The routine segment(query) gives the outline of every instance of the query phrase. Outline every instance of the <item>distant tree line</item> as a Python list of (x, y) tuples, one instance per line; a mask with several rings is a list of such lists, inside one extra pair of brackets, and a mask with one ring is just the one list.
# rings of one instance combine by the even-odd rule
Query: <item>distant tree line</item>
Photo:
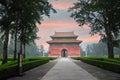
[[(103, 56), (107, 56), (108, 55), (107, 44), (102, 42), (98, 42), (100, 43), (93, 43), (89, 44), (86, 46), (86, 50), (84, 51), (85, 50), (81, 50), (81, 56), (100, 56), (98, 57)], [(114, 47), (114, 54), (118, 56), (119, 54), (120, 56), (120, 48)]]
[[(44, 52), (44, 56), (47, 56), (47, 52), (45, 52), (43, 44), (42, 46), (41, 44), (42, 48), (41, 50), (40, 46), (37, 46), (36, 43), (31, 42), (31, 44), (30, 42), (27, 46), (26, 44), (25, 57), (42, 57)], [(14, 55), (14, 40), (11, 39), (9, 44), (8, 47), (8, 56), (13, 57)], [(1, 39), (0, 40), (0, 59), (2, 57), (3, 49), (3, 43)], [(20, 44), (18, 41), (17, 46), (17, 54), (16, 54), (18, 57), (18, 53), (20, 48)]]
[[(39, 57), (43, 55), (43, 53), (41, 53), (41, 49), (40, 51), (39, 46), (35, 45), (37, 44), (32, 42), (27, 45), (26, 46), (25, 55), (23, 56), (28, 57)], [(14, 50), (14, 40), (12, 39), (11, 38), (10, 43), (8, 47), (8, 54), (12, 56), (13, 56)], [(20, 47), (19, 49), (20, 43), (18, 41), (17, 46), (17, 50), (18, 48), (17, 52), (18, 54)], [(43, 49), (44, 51), (44, 46)]]

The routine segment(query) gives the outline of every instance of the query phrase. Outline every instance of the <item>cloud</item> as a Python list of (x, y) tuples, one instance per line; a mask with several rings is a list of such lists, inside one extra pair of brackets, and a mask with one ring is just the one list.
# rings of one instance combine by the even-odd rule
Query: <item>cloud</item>
[(80, 39), (81, 40), (84, 42), (98, 42), (100, 40), (100, 36), (96, 34), (97, 35), (85, 37)]
[(54, 34), (54, 33), (58, 31), (61, 32), (59, 31), (63, 32), (74, 31), (75, 34), (79, 36), (78, 39), (83, 41), (82, 43), (84, 47), (85, 45), (85, 43), (94, 42), (98, 42), (100, 38), (98, 35), (92, 36), (92, 37), (89, 35), (90, 29), (88, 26), (89, 25), (85, 25), (81, 27), (80, 28), (73, 18), (70, 18), (70, 14), (71, 13), (67, 12), (67, 9), (73, 5), (73, 3), (77, 1), (78, 0), (49, 0), (50, 2), (51, 3), (52, 3), (54, 8), (57, 9), (57, 13), (55, 14), (51, 13), (51, 14), (50, 18), (44, 17), (44, 22), (43, 20), (42, 24), (37, 24), (38, 29), (39, 27), (39, 32), (37, 34), (39, 38), (40, 36), (40, 39), (38, 40), (36, 40), (37, 46), (44, 45), (44, 47), (47, 51), (49, 46), (46, 42), (46, 41), (51, 40), (50, 36)]
[[(70, 13), (65, 10), (57, 10), (57, 13), (52, 13), (51, 12), (50, 17), (44, 17), (44, 21), (58, 21), (58, 20), (62, 21), (69, 20), (69, 21), (73, 20), (71, 21), (75, 20), (71, 17), (70, 18)], [(76, 21), (74, 21), (74, 22), (75, 22)]]
[(73, 3), (74, 3), (78, 0), (49, 0), (50, 4), (51, 2), (53, 6), (53, 8), (60, 10), (68, 10), (71, 6), (72, 8)]
[(44, 22), (39, 26), (45, 27), (49, 27), (56, 28), (56, 27), (58, 28), (65, 27), (63, 28), (68, 27), (70, 28), (71, 27), (76, 27), (77, 25), (77, 24), (72, 22), (66, 21), (49, 21), (48, 22)]
[[(90, 36), (89, 34), (90, 30), (86, 28), (87, 29), (84, 29), (80, 27), (76, 26), (77, 27), (70, 26), (72, 27), (64, 27), (66, 26), (58, 27), (57, 25), (57, 28), (54, 24), (54, 26), (52, 25), (51, 27), (51, 23), (49, 24), (48, 22), (48, 26), (46, 25), (39, 25), (39, 32), (37, 33), (40, 38), (39, 40), (36, 40), (37, 45), (39, 46), (40, 45), (44, 45), (44, 47), (47, 51), (49, 46), (46, 42), (47, 41), (51, 40), (50, 36), (54, 34), (55, 32), (60, 31), (58, 32), (63, 31), (61, 32), (70, 31), (74, 31), (75, 34), (79, 36), (78, 39), (78, 40), (82, 40), (83, 42), (81, 43), (85, 45), (81, 45), (84, 46), (86, 45), (87, 42), (87, 44), (93, 42), (98, 42), (100, 38), (100, 36), (98, 35)], [(61, 24), (59, 22), (56, 23)]]

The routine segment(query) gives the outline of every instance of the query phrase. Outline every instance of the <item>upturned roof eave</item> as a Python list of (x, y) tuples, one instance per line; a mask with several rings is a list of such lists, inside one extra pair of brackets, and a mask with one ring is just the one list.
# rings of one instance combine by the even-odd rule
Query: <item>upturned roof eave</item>
[(49, 36), (52, 38), (61, 38), (64, 37), (62, 38), (69, 37), (79, 37), (77, 36)]
[(54, 44), (59, 43), (59, 44), (62, 43), (80, 43), (78, 44), (82, 43), (82, 41), (76, 42), (56, 42), (52, 41), (54, 42), (47, 41), (48, 44), (56, 43)]

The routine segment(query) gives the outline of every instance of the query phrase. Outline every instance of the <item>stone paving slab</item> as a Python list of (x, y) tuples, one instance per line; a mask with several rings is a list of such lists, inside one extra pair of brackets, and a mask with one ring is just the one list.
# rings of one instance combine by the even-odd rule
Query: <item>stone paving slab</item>
[(74, 63), (75, 62), (70, 61), (72, 60), (68, 58), (60, 58), (58, 61), (58, 62), (45, 76), (41, 79), (38, 80), (99, 80), (97, 79), (90, 74), (82, 68)]

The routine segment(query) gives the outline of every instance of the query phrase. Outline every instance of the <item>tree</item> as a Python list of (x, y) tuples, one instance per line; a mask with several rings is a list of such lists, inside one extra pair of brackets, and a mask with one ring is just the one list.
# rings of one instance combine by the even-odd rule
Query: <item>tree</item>
[(39, 49), (36, 44), (36, 43), (31, 42), (31, 44), (30, 42), (27, 46), (26, 44), (26, 55), (25, 53), (26, 57), (39, 57), (40, 55)]
[(40, 45), (40, 50), (39, 48), (40, 54), (43, 54), (41, 56), (45, 57), (43, 56), (45, 56), (44, 51), (44, 46), (42, 45)]
[(80, 47), (80, 56), (82, 57), (87, 56), (85, 52), (81, 46)]
[[(37, 23), (41, 23), (41, 22), (43, 19), (43, 15), (50, 16), (49, 14), (52, 9), (55, 13), (55, 11), (52, 7), (50, 3), (49, 4), (48, 0), (1, 0), (0, 3), (0, 24), (1, 34), (2, 32), (5, 37), (4, 38), (3, 56), (3, 64), (6, 63), (7, 63), (8, 44), (9, 40), (9, 35), (11, 32), (12, 30), (15, 35), (15, 46), (16, 48), (17, 36), (18, 36), (21, 44), (20, 45), (20, 52), (18, 53), (22, 54), (22, 45), (24, 45), (32, 40), (37, 39), (35, 38), (36, 36), (36, 32), (37, 28), (35, 24)], [(16, 54), (17, 51), (16, 50), (14, 54)], [(29, 36), (27, 35), (25, 34), (29, 34)], [(34, 34), (34, 38), (33, 36)]]
[[(55, 11), (52, 7), (47, 0), (46, 1), (42, 0), (36, 0), (26, 1), (22, 0), (24, 1), (24, 3), (22, 7), (21, 4), (18, 4), (21, 6), (17, 6), (22, 10), (19, 12), (19, 16), (21, 16), (17, 19), (21, 22), (19, 24), (20, 26), (19, 31), (20, 29), (20, 34), (19, 38), (21, 43), (21, 48), (20, 46), (21, 50), (20, 48), (20, 53), (22, 53), (22, 45), (24, 45), (24, 53), (25, 51), (25, 47), (26, 43), (28, 43), (35, 40), (37, 37), (36, 33), (38, 30), (36, 26), (36, 23), (42, 23), (40, 22), (44, 19), (43, 18), (42, 19), (43, 15), (49, 16), (51, 10), (53, 10), (55, 13)], [(29, 2), (29, 6), (27, 5)], [(19, 1), (17, 2), (21, 3)], [(24, 54), (25, 56), (25, 53)]]
[(2, 55), (3, 51), (2, 46), (3, 48), (3, 42), (1, 38), (0, 39), (0, 58)]
[(90, 28), (91, 28), (91, 32), (89, 32), (93, 35), (99, 33), (101, 35), (105, 35), (103, 36), (107, 38), (108, 54), (108, 58), (114, 58), (113, 49), (113, 40), (112, 36), (114, 36), (118, 35), (120, 28), (120, 13), (119, 15), (120, 9), (120, 1), (118, 0), (78, 0), (78, 3), (77, 1), (71, 9), (70, 7), (70, 11), (72, 11), (72, 14), (71, 15), (76, 21), (80, 26), (85, 24), (89, 24)]
[(107, 51), (107, 45), (105, 43), (101, 42), (97, 43), (94, 43), (87, 45), (86, 52), (87, 50), (88, 56), (106, 56), (108, 52)]
[(14, 42), (12, 38), (10, 38), (8, 49), (8, 55), (11, 54), (11, 56), (14, 52)]
[[(88, 56), (107, 56), (108, 51), (107, 50), (107, 44), (102, 42), (98, 42), (100, 43), (95, 43), (89, 44), (87, 45), (86, 50), (88, 54)], [(120, 49), (115, 47), (114, 46), (114, 51), (115, 55), (119, 55), (118, 54), (120, 51)]]
[(9, 33), (11, 28), (12, 20), (14, 12), (12, 12), (12, 8), (11, 7), (12, 3), (11, 0), (1, 0), (0, 3), (0, 25), (1, 33), (2, 33), (4, 37), (3, 36), (4, 41), (3, 48), (3, 55), (2, 64), (7, 63), (7, 59), (8, 47), (9, 37)]

